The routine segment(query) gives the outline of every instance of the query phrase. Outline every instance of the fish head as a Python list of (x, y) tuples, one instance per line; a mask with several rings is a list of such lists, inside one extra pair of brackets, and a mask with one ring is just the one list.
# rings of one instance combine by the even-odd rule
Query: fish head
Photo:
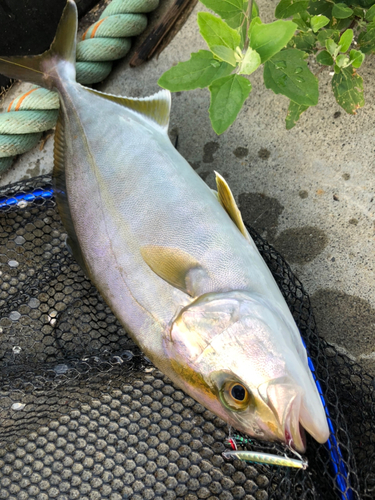
[(263, 440), (284, 442), (301, 452), (305, 451), (306, 445), (304, 429), (320, 443), (326, 442), (329, 436), (328, 424), (323, 406), (308, 364), (306, 352), (293, 319), (287, 318), (261, 296), (241, 291), (228, 292), (205, 294), (181, 311), (173, 323), (168, 341), (165, 346), (172, 365), (185, 390), (193, 397), (236, 429), (249, 435)]

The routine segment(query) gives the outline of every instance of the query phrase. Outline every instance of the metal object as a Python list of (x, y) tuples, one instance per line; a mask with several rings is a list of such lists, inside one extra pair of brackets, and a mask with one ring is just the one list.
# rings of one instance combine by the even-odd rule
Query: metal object
[(255, 463), (259, 463), (278, 466), (298, 468), (305, 470), (308, 466), (308, 462), (306, 461), (293, 459), (285, 455), (284, 457), (270, 454), (266, 453), (259, 453), (246, 450), (234, 450), (232, 451), (227, 451), (223, 452), (223, 456), (228, 459), (231, 458), (236, 458), (245, 461)]

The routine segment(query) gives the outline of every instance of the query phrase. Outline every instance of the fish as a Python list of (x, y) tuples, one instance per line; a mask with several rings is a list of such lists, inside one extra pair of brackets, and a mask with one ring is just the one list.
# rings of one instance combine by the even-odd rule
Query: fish
[(306, 431), (321, 444), (327, 441), (329, 433), (325, 412), (308, 365), (307, 356), (297, 326), (277, 285), (248, 232), (229, 186), (220, 174), (216, 174), (217, 190), (212, 191), (173, 146), (168, 136), (171, 96), (166, 89), (146, 98), (120, 97), (84, 87), (75, 81), (75, 58), (77, 15), (75, 2), (68, 0), (50, 49), (37, 57), (0, 57), (0, 73), (58, 91), (60, 110), (55, 132), (53, 181), (58, 209), (68, 237), (67, 242), (75, 258), (131, 337), (153, 364), (194, 399), (237, 430), (260, 440), (284, 442), (302, 453), (306, 447)]

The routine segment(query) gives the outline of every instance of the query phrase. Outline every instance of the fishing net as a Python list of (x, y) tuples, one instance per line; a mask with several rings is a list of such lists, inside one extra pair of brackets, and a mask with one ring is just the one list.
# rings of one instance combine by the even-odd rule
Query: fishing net
[[(67, 250), (64, 231), (54, 201), (50, 177), (43, 176), (2, 188), (0, 192), (0, 499), (88, 499), (134, 500), (163, 499), (210, 500), (369, 499), (375, 497), (375, 434), (374, 387), (371, 379), (361, 368), (318, 336), (308, 295), (283, 258), (254, 231), (250, 231), (263, 257), (270, 268), (296, 320), (307, 348), (312, 369), (325, 403), (331, 431), (329, 445), (319, 445), (309, 438), (307, 454), (309, 465), (306, 471), (223, 459), (222, 452), (226, 449), (227, 425), (176, 387), (141, 354)], [(282, 455), (286, 452), (282, 445), (253, 441), (243, 446), (253, 450)]]

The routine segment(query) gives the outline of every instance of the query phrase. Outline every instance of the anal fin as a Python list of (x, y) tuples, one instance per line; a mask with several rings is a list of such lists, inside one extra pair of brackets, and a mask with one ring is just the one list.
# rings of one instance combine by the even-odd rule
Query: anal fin
[(65, 142), (65, 127), (62, 113), (60, 111), (55, 133), (54, 152), (54, 159), (53, 180), (55, 197), (59, 213), (64, 227), (68, 235), (67, 245), (68, 249), (72, 254), (86, 275), (89, 276), (80, 247), (74, 226), (69, 205), (66, 187), (65, 170), (65, 153), (66, 149)]

